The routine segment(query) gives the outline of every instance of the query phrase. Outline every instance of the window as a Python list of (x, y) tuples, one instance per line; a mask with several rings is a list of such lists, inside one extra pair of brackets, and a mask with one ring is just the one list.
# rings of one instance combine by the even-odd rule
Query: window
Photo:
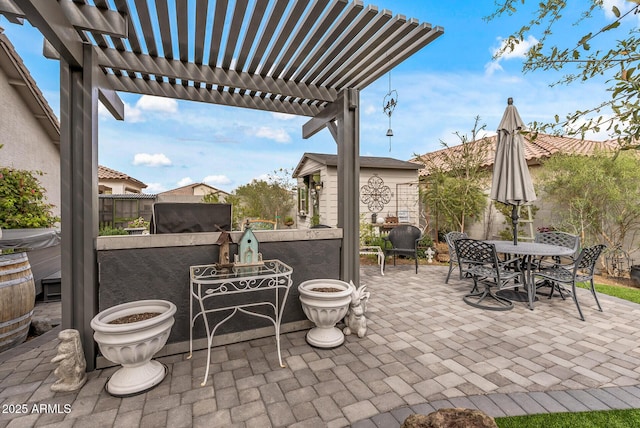
[(298, 187), (298, 214), (301, 216), (306, 216), (309, 212), (309, 190), (308, 183), (309, 178), (305, 176), (303, 185)]

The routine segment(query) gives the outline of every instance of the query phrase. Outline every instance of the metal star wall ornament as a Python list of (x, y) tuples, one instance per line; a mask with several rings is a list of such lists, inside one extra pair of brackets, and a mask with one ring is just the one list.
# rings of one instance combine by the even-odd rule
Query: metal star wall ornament
[(361, 201), (366, 204), (370, 212), (375, 213), (381, 212), (386, 204), (390, 203), (391, 197), (391, 189), (385, 185), (383, 179), (376, 175), (369, 178), (368, 183), (361, 188)]

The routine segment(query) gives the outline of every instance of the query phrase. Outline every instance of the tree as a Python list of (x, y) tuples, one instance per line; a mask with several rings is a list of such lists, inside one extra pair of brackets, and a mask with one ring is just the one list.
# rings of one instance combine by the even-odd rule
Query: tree
[(540, 184), (552, 202), (563, 209), (554, 210), (556, 229), (564, 230), (580, 235), (583, 246), (604, 242), (611, 248), (615, 248), (619, 245), (629, 250), (640, 227), (640, 161), (632, 153), (622, 153), (615, 159), (605, 153), (598, 153), (590, 157), (574, 155), (555, 155), (545, 162)]
[[(596, 30), (580, 34), (574, 39), (563, 38), (554, 45), (552, 35), (555, 28), (581, 25), (581, 28), (589, 27), (597, 12), (605, 12), (604, 0), (593, 0), (582, 2), (580, 17), (572, 22), (563, 15), (570, 15), (571, 9), (576, 3), (562, 0), (543, 0), (537, 4), (533, 18), (507, 38), (497, 57), (512, 51), (529, 36), (540, 32), (538, 42), (529, 49), (523, 68), (524, 73), (537, 70), (564, 70), (570, 72), (554, 84), (568, 84), (585, 81), (603, 76), (608, 79), (611, 98), (597, 105), (568, 114), (562, 121), (557, 113), (554, 123), (533, 123), (532, 128), (534, 135), (537, 131), (584, 137), (586, 132), (606, 130), (612, 138), (616, 138), (623, 149), (640, 149), (640, 73), (637, 69), (640, 62), (640, 41), (636, 15), (640, 10), (637, 0), (627, 1), (624, 6), (629, 6), (628, 10), (622, 11), (615, 5), (610, 8), (615, 20), (603, 26), (598, 26)], [(501, 0), (495, 13), (485, 18), (488, 22), (504, 15), (513, 15), (525, 4), (525, 0)], [(613, 115), (608, 115), (608, 109), (612, 111)]]
[(437, 232), (456, 230), (464, 231), (466, 225), (470, 220), (477, 219), (483, 213), (486, 206), (487, 197), (484, 191), (488, 182), (489, 172), (484, 166), (490, 141), (484, 138), (478, 139), (478, 133), (484, 129), (486, 125), (479, 126), (480, 117), (476, 117), (470, 140), (466, 135), (455, 132), (462, 144), (452, 148), (445, 142), (441, 140), (441, 144), (445, 149), (432, 156), (420, 158), (429, 173), (423, 181), (422, 198), (431, 216), (431, 225)]
[(281, 224), (280, 218), (287, 214), (293, 207), (295, 202), (292, 194), (292, 190), (294, 185), (290, 177), (290, 170), (281, 168), (268, 176), (266, 180), (260, 180), (254, 179), (251, 183), (244, 185), (238, 187), (231, 196), (226, 198), (227, 203), (232, 203), (234, 212), (234, 222), (240, 221), (246, 218), (257, 218), (274, 220)]

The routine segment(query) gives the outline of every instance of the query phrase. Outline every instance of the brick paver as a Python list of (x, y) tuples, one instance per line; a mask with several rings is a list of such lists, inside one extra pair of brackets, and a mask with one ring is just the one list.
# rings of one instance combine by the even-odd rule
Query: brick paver
[[(600, 295), (604, 313), (584, 304), (585, 322), (578, 320), (572, 300), (540, 299), (533, 312), (518, 302), (510, 312), (496, 313), (465, 306), (461, 298), (469, 289), (469, 282), (454, 277), (445, 285), (446, 267), (422, 266), (416, 276), (410, 266), (398, 265), (381, 276), (375, 266), (362, 266), (361, 279), (371, 293), (367, 314), (369, 331), (366, 337), (348, 336), (344, 345), (332, 350), (315, 349), (306, 344), (303, 332), (292, 332), (281, 336), (282, 351), (287, 368), (279, 368), (272, 337), (215, 348), (212, 353), (211, 374), (205, 387), (200, 386), (205, 360), (203, 351), (197, 351), (190, 361), (183, 355), (159, 358), (170, 369), (166, 379), (157, 388), (135, 397), (113, 398), (103, 388), (115, 367), (88, 373), (89, 381), (76, 393), (53, 393), (49, 386), (56, 380), (50, 360), (56, 355), (57, 330), (0, 354), (0, 406), (5, 406), (0, 418), (0, 428), (52, 425), (57, 427), (110, 426), (168, 426), (247, 427), (251, 426), (334, 427), (397, 427), (410, 413), (428, 413), (440, 407), (473, 407), (495, 416), (640, 407), (640, 350), (638, 346), (640, 305)], [(69, 406), (70, 413), (11, 413), (16, 404)], [(588, 290), (578, 290), (579, 295), (589, 302)]]

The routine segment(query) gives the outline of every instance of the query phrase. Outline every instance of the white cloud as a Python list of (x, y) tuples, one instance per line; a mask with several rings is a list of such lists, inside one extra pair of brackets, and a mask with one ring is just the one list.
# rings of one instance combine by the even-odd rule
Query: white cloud
[[(526, 58), (527, 53), (532, 47), (538, 43), (537, 39), (530, 34), (526, 39), (514, 45), (512, 50), (507, 49), (496, 59), (486, 64), (485, 65), (485, 74), (490, 75), (497, 71), (502, 70), (500, 63), (502, 61), (514, 59), (522, 59)], [(508, 40), (498, 37), (499, 46), (492, 49), (492, 55), (496, 55), (504, 49)]]
[(230, 184), (232, 181), (225, 175), (210, 175), (203, 178), (202, 181), (207, 184), (214, 185), (219, 185)]
[(278, 120), (282, 120), (286, 121), (295, 119), (299, 116), (288, 114), (275, 112), (271, 114), (273, 118)]
[(617, 18), (612, 11), (612, 9), (614, 6), (618, 8), (621, 14), (623, 14), (627, 12), (634, 7), (637, 7), (631, 1), (625, 0), (603, 0), (603, 5), (602, 5), (606, 18), (610, 20), (614, 20)]
[(131, 105), (125, 102), (124, 103), (125, 121), (131, 123), (145, 122), (145, 118), (143, 117), (142, 112), (139, 108), (131, 106)]
[(165, 186), (160, 183), (155, 182), (153, 183), (147, 183), (147, 188), (144, 189), (144, 193), (149, 194), (154, 194), (162, 192), (166, 190)]
[(175, 99), (160, 97), (144, 95), (136, 102), (136, 107), (141, 110), (148, 111), (164, 112), (169, 113), (176, 113), (178, 109), (178, 105)]
[(262, 138), (273, 140), (279, 143), (287, 143), (291, 142), (291, 138), (287, 132), (282, 128), (277, 129), (268, 127), (262, 127), (250, 131), (250, 133), (257, 137)]
[(142, 165), (154, 167), (161, 166), (168, 166), (172, 164), (171, 160), (167, 156), (162, 153), (154, 154), (143, 153), (139, 153), (134, 155), (133, 165)]
[(190, 177), (185, 177), (183, 178), (177, 182), (178, 187), (182, 187), (194, 183), (193, 179)]

